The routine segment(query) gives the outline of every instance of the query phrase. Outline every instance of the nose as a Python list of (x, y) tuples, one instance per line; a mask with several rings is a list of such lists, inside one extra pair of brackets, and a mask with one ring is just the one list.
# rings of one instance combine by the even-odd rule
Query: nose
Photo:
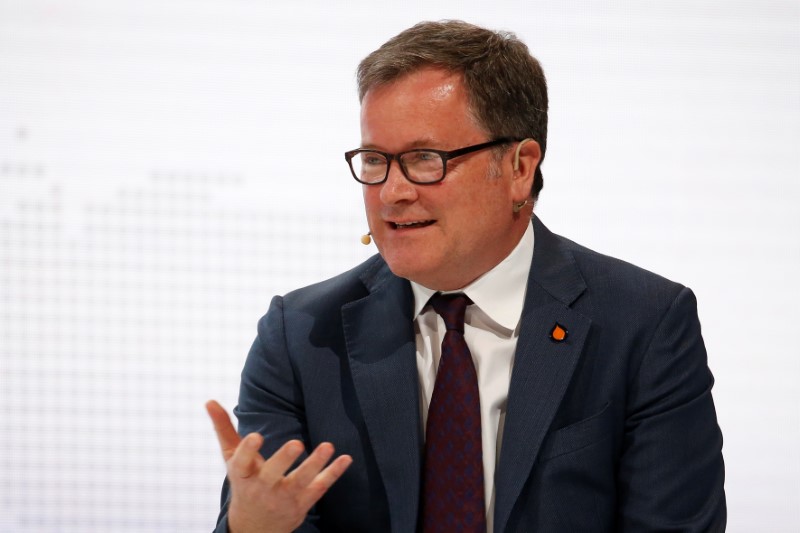
[(394, 161), (390, 166), (387, 180), (381, 185), (380, 198), (385, 205), (390, 205), (405, 202), (413, 202), (417, 197), (417, 192), (416, 185), (410, 182), (404, 175), (398, 162)]

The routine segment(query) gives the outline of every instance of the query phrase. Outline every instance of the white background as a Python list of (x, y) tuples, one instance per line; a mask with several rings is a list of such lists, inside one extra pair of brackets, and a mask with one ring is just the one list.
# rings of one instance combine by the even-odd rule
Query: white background
[(550, 131), (539, 214), (551, 230), (689, 285), (697, 293), (725, 446), (730, 531), (798, 531), (800, 519), (800, 418), (797, 275), (800, 270), (800, 8), (798, 1), (668, 1), (450, 2), (193, 0), (175, 1), (133, 0), (0, 0), (0, 469), (0, 530), (19, 532), (209, 531), (215, 521), (223, 466), (202, 403), (213, 396), (230, 408), (235, 404), (241, 365), (270, 296), (339, 273), (374, 252), (357, 241), (366, 228), (358, 186), (349, 176), (341, 153), (360, 144), (354, 70), (359, 60), (391, 36), (420, 20), (458, 18), (519, 34), (545, 66), (551, 94)]

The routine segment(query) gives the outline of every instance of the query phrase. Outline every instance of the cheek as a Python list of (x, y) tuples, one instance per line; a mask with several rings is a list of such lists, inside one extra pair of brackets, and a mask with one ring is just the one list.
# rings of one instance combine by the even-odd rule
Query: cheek
[(505, 189), (499, 188), (495, 190), (485, 188), (480, 190), (474, 190), (469, 198), (465, 198), (460, 204), (459, 215), (461, 229), (465, 236), (473, 240), (478, 239), (486, 239), (488, 235), (495, 233), (512, 222), (512, 204)]
[(365, 209), (368, 215), (374, 212), (376, 212), (380, 203), (378, 195), (378, 191), (375, 191), (376, 187), (372, 187), (362, 186), (363, 188), (362, 194), (363, 198)]
[(379, 197), (379, 191), (375, 190), (377, 187), (373, 188), (365, 189), (363, 195), (364, 207), (369, 230), (376, 239), (380, 240), (381, 236), (386, 229), (381, 216), (382, 204)]

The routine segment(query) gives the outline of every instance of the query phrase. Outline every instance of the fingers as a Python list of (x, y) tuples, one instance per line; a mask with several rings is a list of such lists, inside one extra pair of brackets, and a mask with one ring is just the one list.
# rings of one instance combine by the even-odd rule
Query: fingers
[(336, 459), (322, 471), (316, 475), (303, 493), (303, 500), (300, 504), (309, 508), (315, 504), (342, 475), (352, 463), (352, 458), (348, 455), (342, 455)]
[(327, 442), (323, 442), (301, 464), (286, 477), (290, 482), (295, 483), (299, 486), (304, 487), (308, 486), (313, 480), (323, 469), (333, 455), (334, 451), (333, 445)]
[(314, 478), (309, 487), (321, 489), (323, 493), (335, 483), (353, 462), (352, 457), (348, 455), (342, 455), (336, 459)]
[(270, 457), (264, 464), (259, 475), (260, 478), (271, 486), (283, 479), (284, 475), (295, 462), (305, 449), (303, 443), (297, 440), (292, 440), (287, 442)]
[(287, 442), (266, 461), (259, 452), (264, 440), (260, 434), (253, 432), (242, 439), (235, 429), (227, 412), (214, 399), (206, 402), (206, 409), (213, 423), (231, 480), (255, 477), (265, 486), (289, 494), (294, 494), (293, 499), (307, 510), (337, 481), (352, 463), (352, 458), (344, 454), (328, 464), (334, 453), (333, 445), (326, 442), (321, 444), (294, 470), (286, 474), (305, 450), (304, 444), (298, 440), (292, 440)]
[(241, 478), (247, 478), (258, 473), (265, 461), (259, 452), (260, 448), (263, 443), (263, 437), (259, 434), (255, 433), (251, 433), (241, 440), (233, 455), (228, 462), (228, 467), (229, 475)]
[(227, 413), (216, 401), (211, 400), (206, 403), (206, 409), (213, 422), (223, 456), (228, 466), (229, 474), (242, 478), (250, 477), (259, 470), (264, 461), (259, 452), (264, 439), (258, 434), (251, 434), (242, 439), (235, 430)]
[(237, 432), (233, 426), (227, 412), (220, 404), (213, 400), (206, 402), (206, 409), (213, 423), (224, 459), (227, 461), (234, 453), (241, 440)]
[(307, 509), (314, 505), (324, 494), (341, 476), (352, 463), (352, 458), (346, 455), (340, 456), (326, 467), (328, 462), (334, 454), (334, 448), (332, 444), (326, 442), (321, 444), (295, 469), (283, 479), (283, 487), (295, 493), (299, 504)]

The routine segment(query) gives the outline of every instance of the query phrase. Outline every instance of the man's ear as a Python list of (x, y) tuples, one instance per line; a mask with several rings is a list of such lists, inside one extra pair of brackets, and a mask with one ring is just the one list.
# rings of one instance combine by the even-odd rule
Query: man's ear
[(533, 182), (535, 171), (541, 159), (541, 149), (538, 142), (530, 138), (526, 138), (518, 143), (515, 149), (512, 161), (513, 178), (514, 197), (521, 201), (529, 197)]

